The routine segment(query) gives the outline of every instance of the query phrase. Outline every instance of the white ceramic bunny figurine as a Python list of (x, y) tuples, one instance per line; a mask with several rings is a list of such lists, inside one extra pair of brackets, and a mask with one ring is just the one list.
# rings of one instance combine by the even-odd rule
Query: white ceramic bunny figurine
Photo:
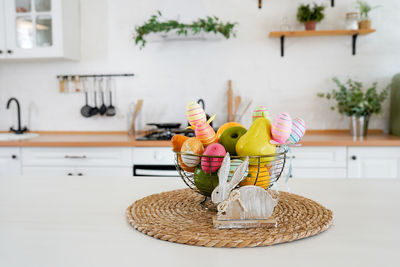
[(234, 189), (244, 178), (248, 167), (249, 160), (248, 156), (239, 166), (234, 173), (230, 181), (227, 181), (230, 169), (230, 156), (227, 152), (218, 173), (219, 181), (219, 185), (213, 190), (211, 198), (213, 203), (218, 204), (218, 210), (217, 219), (222, 221), (229, 220), (249, 220), (268, 219), (272, 214), (277, 203), (277, 200), (273, 198), (267, 191), (260, 187), (251, 185), (252, 186), (245, 186)]

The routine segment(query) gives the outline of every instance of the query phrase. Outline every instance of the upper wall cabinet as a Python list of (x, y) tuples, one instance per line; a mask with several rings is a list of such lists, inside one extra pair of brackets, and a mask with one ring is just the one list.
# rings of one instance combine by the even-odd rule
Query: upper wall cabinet
[(5, 59), (22, 59), (45, 58), (62, 58), (78, 60), (80, 55), (80, 27), (79, 0), (0, 0), (0, 58)]

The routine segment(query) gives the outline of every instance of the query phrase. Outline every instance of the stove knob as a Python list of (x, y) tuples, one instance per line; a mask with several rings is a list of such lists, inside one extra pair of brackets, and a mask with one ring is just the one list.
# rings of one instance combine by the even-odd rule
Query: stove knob
[(160, 161), (164, 159), (164, 157), (161, 152), (156, 151), (155, 153), (154, 151), (154, 159), (158, 161)]

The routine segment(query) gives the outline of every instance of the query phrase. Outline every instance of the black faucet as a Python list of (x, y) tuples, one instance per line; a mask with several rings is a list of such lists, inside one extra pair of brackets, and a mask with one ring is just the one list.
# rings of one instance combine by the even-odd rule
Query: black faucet
[(19, 101), (15, 98), (10, 98), (7, 103), (7, 109), (9, 109), (10, 103), (13, 101), (15, 101), (17, 105), (18, 121), (18, 129), (16, 130), (12, 127), (11, 126), (10, 131), (14, 132), (16, 134), (22, 134), (27, 131), (28, 131), (27, 127), (25, 127), (21, 129), (21, 121), (20, 110), (20, 106)]

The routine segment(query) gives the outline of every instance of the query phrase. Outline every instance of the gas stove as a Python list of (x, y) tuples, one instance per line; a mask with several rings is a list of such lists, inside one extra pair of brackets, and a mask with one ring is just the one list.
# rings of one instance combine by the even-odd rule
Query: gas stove
[(136, 140), (140, 141), (144, 141), (165, 140), (171, 140), (171, 139), (174, 135), (179, 134), (184, 135), (190, 137), (194, 137), (195, 135), (192, 129), (170, 129), (166, 128), (168, 129), (156, 129), (147, 131), (144, 136), (143, 136), (136, 138)]

